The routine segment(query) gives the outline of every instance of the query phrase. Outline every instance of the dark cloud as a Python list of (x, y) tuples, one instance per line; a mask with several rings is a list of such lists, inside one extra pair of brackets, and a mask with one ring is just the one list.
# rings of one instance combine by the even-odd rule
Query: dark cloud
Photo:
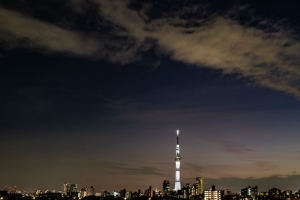
[[(185, 4), (183, 8), (166, 10), (162, 4), (162, 11), (155, 16), (151, 15), (154, 5), (150, 3), (138, 4), (128, 4), (124, 1), (96, 1), (90, 1), (97, 9), (93, 11), (99, 14), (98, 26), (92, 23), (92, 25), (110, 34), (104, 34), (99, 31), (90, 31), (84, 32), (53, 23), (42, 21), (31, 16), (3, 8), (0, 9), (1, 23), (1, 42), (10, 48), (17, 48), (21, 46), (31, 48), (42, 48), (46, 51), (67, 53), (72, 55), (85, 56), (96, 58), (104, 58), (117, 63), (128, 63), (143, 59), (142, 53), (154, 48), (158, 52), (169, 56), (175, 60), (202, 67), (221, 70), (226, 74), (238, 74), (251, 80), (260, 85), (300, 97), (299, 84), (300, 71), (298, 67), (299, 62), (300, 42), (294, 38), (290, 31), (281, 26), (267, 19), (261, 19), (257, 16), (255, 24), (241, 23), (240, 18), (248, 18), (239, 16), (247, 7), (236, 8), (226, 12), (217, 13), (206, 6)], [(79, 1), (74, 1), (68, 6), (80, 14), (89, 12), (89, 6), (83, 6)], [(257, 24), (262, 26), (268, 28), (260, 28)], [(102, 27), (114, 27), (110, 29)]]

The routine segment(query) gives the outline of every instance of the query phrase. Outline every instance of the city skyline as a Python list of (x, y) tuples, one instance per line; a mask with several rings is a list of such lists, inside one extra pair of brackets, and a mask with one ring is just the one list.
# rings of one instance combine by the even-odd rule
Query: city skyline
[(39, 1), (33, 0), (3, 0), (0, 4), (0, 83), (1, 87), (0, 108), (0, 156), (5, 163), (0, 168), (0, 187), (17, 185), (27, 191), (38, 189), (57, 189), (57, 183), (67, 182), (108, 190), (147, 188), (162, 188), (162, 180), (170, 180), (172, 190), (175, 182), (174, 149), (174, 131), (179, 130), (183, 133), (180, 137), (180, 184), (193, 183), (196, 177), (203, 177), (205, 190), (215, 184), (217, 188), (236, 191), (249, 185), (258, 187), (261, 192), (274, 187), (284, 190), (298, 190), (300, 177), (299, 121), (300, 117), (300, 42), (299, 36), (300, 24), (299, 3), (294, 2), (246, 0), (211, 1), (199, 0), (184, 1), (132, 0), (116, 1), (94, 0)]
[[(216, 188), (216, 185), (212, 185), (204, 190), (203, 183), (203, 179), (200, 177), (196, 177), (196, 182), (192, 183), (182, 184), (181, 190), (170, 190), (170, 184), (169, 180), (164, 180), (162, 183), (162, 188), (152, 188), (151, 184), (148, 188), (143, 189), (139, 188), (134, 190), (127, 190), (133, 192), (141, 191), (145, 196), (145, 192), (150, 189), (153, 191), (158, 192), (160, 195), (173, 193), (173, 195), (179, 194), (181, 195), (187, 190), (192, 188), (190, 187), (196, 187), (193, 195), (199, 196), (204, 195), (205, 192), (214, 191), (223, 192), (219, 195), (245, 195), (252, 190), (257, 194), (254, 195), (261, 196), (268, 196), (271, 190), (275, 190), (281, 193), (286, 192), (299, 197), (299, 193), (300, 189), (296, 190), (284, 190), (274, 187), (264, 191), (258, 189), (257, 185), (253, 186), (249, 186), (249, 185), (245, 188), (241, 187), (238, 191), (233, 191), (230, 189), (224, 189)], [(96, 191), (93, 185), (88, 187), (84, 186), (78, 188), (78, 184), (66, 182), (63, 182), (58, 190), (54, 189), (50, 190), (48, 189), (42, 190), (39, 188), (32, 191), (26, 191), (21, 189), (16, 186), (12, 187), (8, 186), (4, 186), (4, 190), (0, 190), (1, 191), (5, 191), (11, 194), (21, 194), (25, 196), (29, 194), (30, 195), (34, 194), (39, 195), (37, 194), (56, 193), (60, 193), (67, 196), (70, 191), (75, 193), (82, 192), (86, 192), (91, 194), (85, 194), (85, 196), (92, 196), (96, 195), (97, 196), (103, 192), (108, 193), (115, 196), (121, 193), (119, 191), (125, 190), (127, 191), (125, 187), (122, 189), (109, 191), (104, 189)]]

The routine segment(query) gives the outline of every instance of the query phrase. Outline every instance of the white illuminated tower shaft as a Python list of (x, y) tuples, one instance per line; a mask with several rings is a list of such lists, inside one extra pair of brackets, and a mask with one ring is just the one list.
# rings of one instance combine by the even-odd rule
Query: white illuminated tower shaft
[(181, 190), (180, 177), (180, 162), (181, 158), (180, 155), (179, 140), (179, 130), (177, 130), (177, 138), (176, 153), (175, 162), (176, 166), (175, 179), (175, 188), (174, 190), (176, 191)]

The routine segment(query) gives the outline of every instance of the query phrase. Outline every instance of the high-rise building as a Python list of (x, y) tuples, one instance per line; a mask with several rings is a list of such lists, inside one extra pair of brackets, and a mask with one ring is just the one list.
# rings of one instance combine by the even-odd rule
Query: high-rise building
[(175, 164), (176, 168), (175, 175), (175, 188), (174, 190), (176, 191), (181, 190), (180, 177), (180, 162), (181, 158), (180, 155), (179, 140), (179, 130), (177, 130), (177, 140), (176, 151)]
[(84, 188), (81, 188), (80, 193), (80, 197), (83, 198), (87, 196), (87, 191), (86, 187), (82, 187)]
[(91, 186), (91, 187), (87, 189), (87, 196), (91, 196), (95, 195), (95, 190), (93, 186)]
[(78, 189), (77, 184), (70, 184), (70, 192), (77, 192)]
[(221, 191), (215, 190), (215, 186), (213, 184), (212, 189), (206, 190), (204, 192), (204, 200), (221, 200), (222, 198)]
[(196, 195), (202, 195), (204, 190), (203, 181), (204, 180), (200, 177), (196, 177), (196, 179), (197, 183), (196, 181), (197, 186)]
[(70, 196), (73, 200), (74, 199), (78, 198), (78, 192), (79, 194), (78, 189), (78, 188), (77, 184), (70, 184), (69, 194), (69, 198)]
[(280, 199), (281, 195), (281, 190), (277, 188), (273, 188), (269, 190), (270, 199)]
[(198, 187), (197, 183), (194, 183), (191, 188), (191, 195), (193, 196), (197, 195)]
[(253, 187), (247, 186), (249, 187), (247, 187), (243, 189), (241, 189), (241, 195), (247, 197), (245, 196), (252, 197), (254, 200), (258, 194), (258, 188), (257, 186)]
[(164, 180), (163, 183), (163, 191), (165, 194), (169, 192), (168, 191), (170, 190), (170, 181), (168, 180)]
[(188, 182), (184, 188), (182, 188), (183, 192), (183, 198), (188, 199), (189, 199), (192, 194), (192, 185), (189, 183)]
[(153, 191), (151, 186), (149, 186), (149, 188), (146, 192), (148, 197), (151, 198), (154, 196), (155, 192)]
[(63, 182), (65, 183), (62, 183), (61, 189), (61, 193), (64, 195), (68, 195), (70, 187), (69, 188), (69, 183), (67, 182)]

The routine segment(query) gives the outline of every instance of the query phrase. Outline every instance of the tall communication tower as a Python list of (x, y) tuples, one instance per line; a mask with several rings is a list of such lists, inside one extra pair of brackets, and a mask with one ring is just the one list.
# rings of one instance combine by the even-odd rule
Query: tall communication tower
[(180, 162), (181, 158), (180, 155), (179, 140), (179, 130), (177, 130), (177, 140), (176, 151), (175, 164), (176, 168), (175, 175), (175, 188), (174, 190), (176, 191), (181, 190), (180, 177)]

